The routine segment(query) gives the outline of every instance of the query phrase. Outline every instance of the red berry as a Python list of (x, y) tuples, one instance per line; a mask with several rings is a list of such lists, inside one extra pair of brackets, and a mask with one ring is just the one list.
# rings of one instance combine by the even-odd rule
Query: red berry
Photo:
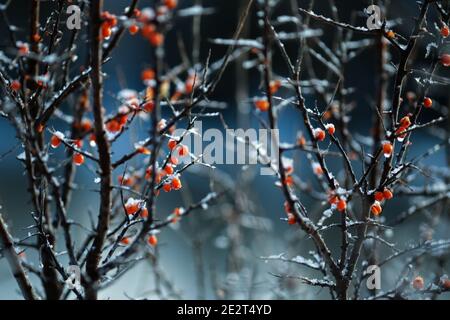
[(449, 36), (450, 34), (450, 30), (448, 26), (447, 25), (443, 25), (441, 28), (440, 32), (443, 37), (445, 38)]
[(172, 180), (172, 181), (171, 185), (174, 190), (178, 190), (181, 189), (182, 186), (181, 181), (178, 177), (174, 177)]
[(427, 97), (423, 100), (423, 104), (425, 108), (431, 108), (433, 103), (432, 99), (428, 97)]
[(337, 203), (337, 210), (341, 212), (345, 210), (347, 206), (347, 204), (345, 200), (344, 199), (340, 199)]
[(15, 80), (11, 82), (10, 86), (11, 90), (16, 91), (20, 90), (21, 86), (21, 83), (17, 80)]
[(386, 200), (389, 200), (393, 198), (393, 194), (392, 191), (386, 188), (385, 188), (383, 192), (383, 195)]
[(269, 106), (269, 102), (265, 99), (258, 99), (254, 101), (256, 108), (261, 111), (264, 112), (268, 110), (270, 105)]
[(131, 25), (128, 29), (131, 35), (135, 35), (139, 30), (139, 27), (137, 25), (133, 24), (134, 25)]
[(154, 235), (150, 235), (148, 238), (148, 242), (152, 247), (153, 245), (153, 247), (157, 245), (158, 241), (157, 237)]
[(85, 160), (83, 155), (79, 153), (75, 153), (73, 156), (73, 161), (75, 164), (75, 165), (79, 166), (83, 164)]
[(390, 157), (393, 151), (393, 147), (391, 143), (387, 141), (385, 142), (384, 142), (382, 146), (383, 148), (383, 152), (385, 157), (388, 158)]
[(443, 54), (440, 58), (440, 60), (443, 66), (448, 67), (450, 66), (450, 54)]
[(384, 200), (384, 196), (383, 192), (377, 191), (379, 192), (376, 192), (374, 196), (375, 200), (380, 202), (380, 201)]
[(318, 128), (314, 130), (314, 136), (318, 141), (322, 141), (324, 140), (326, 135), (325, 134), (325, 133), (322, 129)]
[(176, 140), (172, 139), (171, 138), (168, 142), (168, 147), (170, 150), (174, 150), (176, 147), (178, 143)]
[(382, 208), (378, 201), (375, 201), (374, 204), (372, 204), (370, 209), (373, 215), (377, 216), (381, 214), (382, 210)]

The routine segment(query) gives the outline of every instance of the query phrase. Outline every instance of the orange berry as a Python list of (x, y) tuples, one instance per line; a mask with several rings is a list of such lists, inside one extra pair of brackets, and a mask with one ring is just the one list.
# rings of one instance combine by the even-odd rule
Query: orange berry
[(128, 116), (126, 114), (118, 116), (117, 120), (120, 125), (122, 126), (126, 124), (128, 119)]
[(315, 174), (319, 176), (323, 175), (324, 172), (322, 167), (318, 164), (314, 164), (313, 166), (313, 170)]
[(141, 154), (150, 155), (151, 153), (151, 151), (147, 148), (143, 146), (137, 146), (136, 149), (137, 152)]
[(375, 192), (374, 196), (375, 200), (380, 202), (384, 200), (384, 193), (379, 191)]
[(403, 127), (407, 128), (411, 125), (411, 121), (409, 116), (404, 116), (400, 121), (400, 126)]
[(281, 86), (281, 84), (282, 84), (280, 80), (274, 80), (270, 82), (270, 90), (271, 94), (273, 94), (277, 92)]
[(335, 131), (335, 127), (334, 124), (330, 124), (332, 123), (328, 124), (325, 126), (327, 130), (330, 135), (334, 135)]
[(166, 192), (170, 192), (172, 188), (171, 184), (169, 183), (164, 183), (162, 188), (164, 188), (162, 189)]
[(152, 24), (145, 24), (141, 29), (141, 33), (145, 38), (149, 39), (154, 32), (155, 34), (155, 29), (156, 29), (154, 25)]
[(107, 24), (103, 23), (101, 29), (101, 34), (103, 39), (107, 39), (111, 36), (112, 32), (111, 26)]
[(450, 30), (448, 26), (447, 25), (443, 25), (441, 28), (440, 32), (443, 37), (445, 38), (449, 36), (450, 34)]
[(134, 25), (129, 26), (128, 31), (129, 31), (131, 35), (135, 35), (139, 30), (139, 27), (137, 25), (133, 24)]
[(263, 112), (264, 112), (268, 110), (270, 105), (269, 102), (265, 99), (256, 99), (254, 103), (257, 109)]
[(164, 3), (167, 8), (171, 10), (175, 9), (177, 6), (177, 0), (165, 0)]
[(172, 165), (168, 164), (164, 167), (164, 171), (168, 174), (170, 175), (174, 173), (174, 169)]
[(287, 175), (284, 181), (284, 184), (288, 186), (292, 186), (294, 184), (294, 180), (293, 180), (292, 176), (288, 175), (288, 177)]
[(370, 209), (372, 214), (376, 216), (380, 215), (382, 211), (382, 208), (379, 202), (377, 201), (376, 201), (371, 205)]
[(10, 89), (13, 91), (17, 91), (20, 90), (21, 86), (21, 83), (17, 80), (13, 80), (15, 81), (12, 81), (10, 85)]
[(141, 78), (144, 82), (145, 81), (151, 80), (155, 78), (155, 71), (153, 69), (149, 68), (148, 68), (144, 70), (143, 70), (141, 74)]
[(85, 159), (83, 155), (79, 153), (75, 153), (73, 156), (73, 161), (75, 164), (75, 165), (79, 166), (83, 164), (85, 160)]
[(384, 155), (387, 158), (389, 158), (391, 155), (393, 151), (393, 147), (391, 143), (387, 141), (385, 142), (384, 142), (382, 146)]
[(83, 145), (83, 140), (79, 139), (77, 139), (73, 141), (73, 145), (79, 149), (81, 149)]
[(127, 174), (118, 177), (118, 181), (120, 185), (130, 186), (131, 185), (135, 182), (134, 181), (133, 177), (132, 177)]
[(383, 195), (386, 200), (389, 200), (393, 198), (393, 194), (392, 191), (386, 188), (385, 188), (383, 192)]
[(83, 119), (81, 122), (81, 129), (86, 132), (90, 130), (91, 130), (92, 126), (92, 124), (90, 120), (88, 119)]
[(144, 219), (148, 218), (149, 214), (148, 209), (145, 207), (141, 209), (140, 213), (140, 217)]
[(450, 66), (450, 54), (444, 54), (440, 57), (440, 61), (443, 66), (448, 67)]
[(40, 35), (37, 33), (33, 35), (32, 38), (33, 42), (37, 42), (36, 43), (40, 41), (41, 39)]
[(387, 35), (387, 37), (391, 39), (395, 38), (395, 32), (394, 32), (391, 30), (389, 30), (386, 35)]
[(130, 238), (125, 236), (126, 237), (123, 237), (120, 241), (121, 244), (124, 245), (128, 245), (130, 242)]
[(140, 201), (133, 198), (129, 198), (125, 204), (125, 210), (128, 215), (132, 215), (136, 213), (140, 208)]
[(425, 99), (424, 97), (423, 104), (425, 108), (431, 108), (433, 103), (432, 99), (428, 97), (426, 97)]
[(52, 148), (58, 148), (64, 138), (64, 134), (58, 131), (52, 135), (50, 142)]
[(182, 213), (182, 212), (181, 208), (178, 207), (174, 209), (173, 213), (176, 217), (180, 217)]
[(168, 147), (170, 150), (174, 150), (176, 147), (178, 143), (176, 140), (172, 139), (171, 138), (168, 142)]
[(106, 128), (108, 131), (113, 133), (116, 132), (120, 131), (122, 126), (121, 125), (116, 119), (114, 119), (106, 123)]
[(288, 223), (289, 225), (293, 225), (296, 224), (296, 218), (293, 214), (289, 213), (288, 216)]
[(174, 190), (178, 190), (181, 189), (182, 186), (181, 181), (178, 177), (174, 177), (172, 180), (172, 181), (171, 185)]
[(400, 142), (402, 142), (405, 138), (407, 134), (406, 129), (407, 131), (407, 127), (404, 127), (403, 126), (399, 127), (395, 132), (396, 137), (397, 135), (397, 140)]
[(420, 290), (424, 288), (424, 279), (420, 276), (416, 276), (418, 277), (415, 277), (412, 283), (413, 288), (417, 290)]
[(326, 135), (325, 134), (325, 133), (322, 129), (318, 128), (317, 127), (314, 131), (314, 136), (318, 141), (322, 141), (324, 140)]
[(341, 212), (345, 210), (347, 206), (347, 204), (345, 200), (344, 199), (340, 199), (337, 203), (336, 208), (337, 206), (337, 210)]
[(150, 235), (148, 238), (148, 244), (150, 244), (152, 246), (156, 246), (158, 242), (158, 240), (156, 236), (154, 235)]
[(284, 209), (286, 213), (291, 213), (292, 211), (291, 207), (290, 206), (289, 202), (285, 201), (284, 204)]
[(150, 35), (149, 40), (152, 45), (156, 47), (158, 47), (162, 45), (164, 41), (164, 37), (161, 33), (155, 32)]
[(298, 145), (303, 147), (306, 143), (306, 140), (304, 136), (302, 134), (297, 140)]
[(181, 145), (180, 149), (178, 151), (178, 155), (181, 157), (185, 156), (189, 154), (189, 148), (185, 145)]

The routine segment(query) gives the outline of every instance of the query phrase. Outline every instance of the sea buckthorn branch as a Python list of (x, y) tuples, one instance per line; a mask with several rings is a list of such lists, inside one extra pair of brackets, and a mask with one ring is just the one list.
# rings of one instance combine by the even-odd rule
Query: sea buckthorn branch
[[(429, 72), (428, 81), (426, 81), (422, 89), (423, 95), (423, 101), (425, 102), (426, 99), (431, 86), (431, 78), (432, 80), (439, 64), (439, 60), (437, 54), (433, 54), (434, 60), (431, 64), (429, 68)], [(404, 160), (405, 154), (406, 156), (407, 149), (410, 144), (410, 140), (411, 134), (408, 132), (405, 139), (402, 142), (401, 149), (397, 156), (397, 164)], [(437, 53), (442, 50), (445, 44), (445, 35), (442, 35), (442, 30), (438, 37), (438, 44), (435, 51), (432, 53)], [(417, 124), (418, 118), (422, 110), (422, 107), (417, 107), (414, 111), (411, 117), (411, 122), (413, 126)], [(442, 21), (445, 27), (449, 24), (450, 18), (447, 17), (447, 19)], [(419, 101), (422, 100), (420, 96)]]
[[(316, 226), (307, 218), (307, 214), (303, 205), (296, 199), (295, 201), (288, 186), (285, 181), (286, 181), (285, 169), (283, 164), (282, 153), (278, 152), (279, 156), (278, 161), (280, 180), (283, 194), (293, 214), (295, 215), (296, 221), (306, 233), (312, 237), (322, 257), (330, 269), (337, 282), (340, 282), (341, 274), (336, 263), (332, 258), (331, 253), (324, 240), (317, 230)], [(273, 106), (272, 91), (270, 86), (271, 80), (271, 38), (272, 30), (269, 19), (269, 11), (270, 9), (268, 1), (266, 0), (262, 9), (264, 13), (264, 33), (263, 40), (264, 50), (263, 48), (264, 60), (263, 68), (264, 76), (264, 82), (266, 91), (266, 95), (269, 106), (268, 111), (269, 123), (272, 130), (277, 128), (275, 111)], [(309, 120), (309, 116), (303, 104), (304, 118), (306, 123), (309, 127), (312, 140), (315, 140)], [(300, 88), (296, 85), (296, 91), (300, 102), (302, 98)], [(292, 63), (288, 63), (291, 72), (295, 77), (295, 74)], [(324, 166), (323, 157), (319, 154), (316, 156), (321, 159)], [(297, 202), (302, 209), (301, 213), (298, 211)], [(319, 149), (316, 142), (314, 148)], [(286, 53), (287, 61), (290, 61)], [(276, 147), (279, 148), (278, 144)]]
[[(41, 128), (45, 127), (46, 123), (50, 118), (51, 116), (65, 99), (72, 93), (84, 85), (89, 78), (89, 73), (91, 72), (91, 68), (89, 67), (71, 81), (64, 86), (55, 97), (53, 97), (51, 101), (42, 114), (39, 119), (36, 123), (36, 128)], [(102, 63), (105, 63), (109, 61), (109, 58), (113, 50), (119, 43), (125, 29), (122, 25), (114, 35), (111, 40), (106, 46), (102, 53)], [(133, 0), (126, 14), (128, 18), (132, 16), (138, 4), (138, 0)]]
[[(392, 103), (391, 124), (391, 130), (394, 130), (396, 125), (398, 122), (400, 103), (401, 96), (404, 79), (408, 73), (406, 69), (412, 52), (418, 38), (422, 25), (426, 19), (426, 14), (430, 3), (429, 0), (424, 0), (422, 3), (420, 13), (416, 21), (414, 28), (406, 46), (400, 53), (400, 60), (395, 77), (393, 99)], [(380, 180), (380, 184), (386, 179), (392, 167), (392, 161), (393, 157), (390, 157), (385, 160), (382, 174)], [(394, 137), (390, 137), (389, 140), (394, 147), (395, 145), (395, 141)]]
[(12, 237), (8, 231), (6, 224), (3, 219), (2, 215), (0, 213), (0, 238), (3, 249), (2, 251), (4, 255), (8, 261), (12, 273), (18, 284), (24, 298), (28, 300), (35, 300), (39, 299), (23, 267), (20, 259), (16, 251)]
[[(81, 138), (82, 132), (81, 124), (82, 122), (83, 116), (87, 110), (88, 98), (88, 91), (86, 88), (82, 93), (80, 98), (74, 109), (73, 116), (73, 120), (71, 124), (71, 134), (70, 138), (74, 141)], [(66, 209), (68, 208), (71, 196), (71, 193), (76, 172), (76, 165), (72, 160), (66, 164), (64, 172), (64, 180), (61, 188), (62, 200), (64, 204)], [(74, 154), (74, 150), (70, 148), (66, 152), (68, 158), (73, 158)], [(59, 222), (57, 214), (52, 225), (57, 226)], [(74, 41), (75, 32), (70, 40)], [(71, 46), (74, 44), (71, 42)]]
[(100, 32), (102, 23), (101, 14), (103, 6), (103, 0), (92, 0), (90, 4), (91, 24), (92, 32), (91, 53), (93, 101), (94, 125), (95, 129), (96, 143), (98, 148), (101, 184), (100, 197), (100, 204), (96, 234), (86, 260), (86, 272), (89, 278), (89, 282), (86, 286), (86, 297), (89, 299), (97, 299), (97, 291), (96, 284), (99, 279), (98, 269), (98, 265), (110, 222), (111, 204), (111, 163), (110, 146), (106, 136), (102, 111), (103, 105), (102, 92), (103, 78), (101, 69), (102, 63), (102, 42)]

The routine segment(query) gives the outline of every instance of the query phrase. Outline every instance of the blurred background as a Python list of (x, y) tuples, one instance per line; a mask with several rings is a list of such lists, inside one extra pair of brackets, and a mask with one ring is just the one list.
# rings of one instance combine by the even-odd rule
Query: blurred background
[[(310, 287), (294, 279), (279, 279), (272, 274), (287, 274), (295, 276), (320, 276), (303, 267), (260, 258), (284, 253), (291, 258), (300, 255), (310, 258), (309, 251), (314, 249), (310, 240), (300, 230), (288, 226), (284, 219), (282, 192), (274, 184), (273, 177), (259, 176), (259, 166), (218, 165), (216, 173), (204, 168), (191, 168), (184, 176), (183, 191), (164, 194), (158, 199), (156, 215), (166, 216), (176, 206), (186, 206), (204, 197), (210, 190), (210, 179), (212, 175), (226, 185), (237, 188), (234, 194), (228, 194), (206, 210), (195, 212), (174, 227), (164, 229), (158, 237), (157, 260), (141, 262), (112, 286), (102, 291), (101, 298), (109, 299), (138, 298), (244, 298), (319, 299), (330, 298), (327, 290)], [(217, 38), (232, 38), (239, 16), (247, 2), (239, 0), (179, 0), (180, 10), (197, 4), (214, 9), (200, 19), (201, 39), (193, 38), (194, 17), (177, 17), (173, 28), (167, 36), (165, 49), (168, 66), (175, 66), (181, 62), (180, 40), (189, 54), (199, 44), (198, 63), (204, 64), (211, 48), (211, 61), (216, 61), (226, 53), (226, 47), (214, 44), (209, 40)], [(0, 205), (15, 237), (22, 238), (28, 234), (26, 227), (34, 223), (29, 215), (31, 208), (23, 166), (15, 158), (23, 151), (15, 136), (14, 130), (5, 119), (0, 118)], [(244, 56), (229, 66), (212, 99), (226, 103), (227, 108), (222, 111), (226, 122), (232, 128), (258, 127), (251, 98), (262, 94), (258, 69), (246, 69), (243, 63), (248, 57)], [(110, 61), (104, 65), (105, 79), (105, 108), (110, 111), (119, 107), (115, 96), (121, 90), (127, 88), (139, 91), (145, 89), (139, 76), (142, 69), (152, 65), (151, 47), (140, 37), (132, 37), (126, 34), (114, 52)], [(372, 118), (372, 102), (376, 93), (376, 60), (374, 51), (370, 48), (349, 64), (346, 70), (346, 86), (355, 89), (350, 98), (355, 105), (351, 114), (350, 131), (363, 136), (369, 134)], [(70, 218), (89, 224), (88, 211), (97, 212), (98, 202), (94, 173), (87, 166), (79, 168), (69, 214)], [(408, 35), (418, 11), (415, 1), (397, 0), (392, 2), (387, 13), (388, 19), (403, 18), (394, 26), (397, 33)], [(390, 241), (404, 248), (420, 239), (421, 225), (424, 219), (421, 214), (387, 235)], [(292, 108), (286, 108), (280, 116), (281, 142), (294, 142), (298, 131), (303, 129), (299, 113)], [(353, 1), (335, 0), (341, 21), (349, 21), (356, 15), (354, 24), (365, 26), (364, 10), (372, 1)], [(18, 34), (25, 42), (29, 15), (29, 0), (14, 0), (7, 10), (10, 22), (19, 28)], [(0, 299), (19, 299), (20, 295), (5, 260), (0, 259)], [(114, 149), (114, 159), (130, 150), (130, 140), (145, 137), (148, 123), (142, 122), (119, 140)], [(421, 154), (440, 140), (434, 133), (423, 130), (414, 136), (410, 157)], [(406, 257), (398, 259), (382, 270), (382, 286), (390, 286), (406, 262)], [(305, 155), (294, 155), (296, 172), (302, 181), (313, 184), (313, 176)], [(409, 207), (406, 199), (398, 198), (387, 205), (383, 213), (388, 220)], [(310, 0), (279, 1), (272, 16), (290, 14), (292, 4), (306, 8)], [(243, 38), (256, 38), (261, 32), (254, 9), (245, 28)], [(447, 167), (444, 150), (424, 160), (423, 167)], [(306, 194), (299, 196), (316, 218), (326, 207)], [(105, 0), (105, 6), (111, 13), (121, 14), (130, 1), (122, 0)], [(322, 40), (326, 43), (331, 43), (335, 28), (313, 21), (312, 27), (323, 31)], [(448, 105), (448, 85), (435, 88), (433, 94), (438, 104)], [(443, 217), (432, 238), (444, 238), (450, 233), (448, 219)], [(280, 55), (274, 55), (274, 74), (282, 78), (288, 72)], [(314, 11), (327, 16), (331, 15), (329, 1), (315, 0)], [(323, 234), (331, 248), (339, 250), (339, 233), (332, 232)], [(224, 129), (219, 118), (203, 120), (203, 129), (212, 128)], [(79, 64), (84, 61), (88, 47), (82, 37), (78, 42)], [(52, 0), (42, 3), (42, 22), (56, 6)], [(3, 20), (0, 24), (0, 51), (8, 46)], [(342, 179), (341, 163), (330, 159), (329, 165), (338, 177)], [(286, 50), (294, 56), (300, 45), (295, 41), (288, 41)], [(432, 280), (437, 267), (424, 264), (425, 276)], [(37, 255), (26, 249), (26, 259), (37, 265)], [(306, 92), (306, 103), (312, 106), (318, 98)], [(75, 228), (79, 244), (86, 234), (84, 230)], [(427, 180), (418, 175), (415, 185), (428, 184)], [(279, 29), (287, 32), (295, 30), (294, 26), (284, 25)], [(424, 122), (437, 116), (431, 112), (420, 120)], [(63, 159), (63, 152), (55, 151), (55, 159)], [(288, 97), (290, 92), (281, 88), (280, 96)], [(140, 1), (140, 9), (154, 1)], [(70, 101), (76, 102), (74, 96), (64, 107), (70, 110)], [(76, 75), (78, 65), (74, 63), (72, 75)], [(448, 263), (440, 267), (449, 273)], [(318, 78), (327, 71), (318, 69)], [(395, 63), (397, 58), (395, 54), (389, 57)], [(56, 128), (62, 124), (56, 121), (52, 125)], [(333, 215), (328, 222), (338, 221)], [(426, 61), (416, 59), (419, 66)], [(420, 47), (417, 52), (424, 52), (426, 48)], [(136, 163), (142, 162), (144, 158), (137, 158)], [(389, 83), (388, 94), (392, 91)]]

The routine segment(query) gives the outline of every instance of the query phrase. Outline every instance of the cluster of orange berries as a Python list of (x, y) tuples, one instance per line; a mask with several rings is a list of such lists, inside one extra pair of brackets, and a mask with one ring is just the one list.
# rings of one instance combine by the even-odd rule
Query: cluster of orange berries
[[(420, 290), (424, 289), (425, 285), (425, 282), (422, 276), (416, 276), (413, 280), (411, 284), (414, 289), (416, 290)], [(441, 278), (440, 283), (439, 283), (442, 288), (446, 290), (450, 290), (450, 279), (446, 278)]]
[(139, 28), (136, 24), (132, 24), (129, 28), (130, 34), (134, 35), (140, 30), (142, 36), (148, 40), (152, 46), (157, 47), (161, 46), (164, 41), (164, 35), (157, 30), (156, 20), (158, 17), (166, 15), (167, 12), (176, 8), (177, 6), (177, 0), (165, 0), (164, 5), (157, 8), (156, 12), (150, 8), (146, 8), (141, 11), (137, 10), (134, 11), (134, 16), (141, 27)]
[[(59, 131), (55, 131), (57, 132), (54, 132), (50, 140), (50, 146), (55, 149), (59, 147), (64, 139), (65, 139), (65, 137), (63, 133)], [(78, 166), (82, 165), (85, 161), (85, 159), (84, 155), (76, 151), (73, 155), (72, 160), (74, 164)], [(83, 141), (79, 139), (73, 141), (74, 148), (75, 147), (79, 149), (83, 146)]]
[(347, 207), (347, 201), (343, 198), (333, 194), (329, 197), (329, 202), (330, 204), (335, 206), (338, 211), (341, 212), (345, 211)]
[[(323, 141), (325, 139), (326, 135), (325, 131), (320, 128), (317, 128), (313, 130), (314, 138), (319, 141)], [(335, 125), (330, 123), (325, 125), (325, 129), (326, 129), (329, 135), (334, 135), (335, 131)]]
[[(147, 243), (153, 247), (157, 246), (158, 240), (155, 234), (150, 234), (147, 239)], [(124, 236), (120, 241), (121, 244), (124, 245), (129, 245), (131, 242), (131, 238), (127, 236)]]
[(374, 196), (375, 202), (371, 205), (370, 209), (372, 214), (376, 216), (380, 215), (382, 211), (381, 202), (385, 200), (389, 200), (393, 198), (393, 194), (391, 190), (387, 188), (386, 187), (383, 191), (379, 191), (375, 192)]
[(117, 24), (117, 17), (109, 12), (108, 11), (104, 11), (101, 15), (102, 22), (101, 29), (101, 35), (103, 39), (109, 39), (112, 33), (112, 28), (116, 26)]
[(125, 210), (128, 215), (134, 215), (139, 212), (140, 217), (144, 219), (146, 219), (147, 218), (149, 214), (148, 209), (147, 209), (143, 200), (133, 199), (135, 198), (129, 198), (125, 204)]
[(112, 133), (116, 133), (122, 130), (123, 126), (127, 123), (128, 118), (127, 114), (118, 114), (117, 116), (110, 120), (106, 122), (105, 126), (108, 131)]
[[(262, 112), (266, 112), (269, 108), (270, 106), (269, 102), (266, 97), (261, 97), (263, 98), (255, 98), (254, 100), (254, 104), (257, 109)], [(283, 83), (279, 80), (274, 80), (270, 82), (269, 89), (271, 94), (273, 94), (277, 92), (281, 87)]]
[(406, 135), (406, 131), (410, 126), (411, 125), (410, 114), (407, 114), (409, 115), (403, 117), (400, 121), (399, 123), (399, 127), (396, 129), (395, 134), (397, 135), (397, 139), (400, 143), (401, 142), (405, 139)]

